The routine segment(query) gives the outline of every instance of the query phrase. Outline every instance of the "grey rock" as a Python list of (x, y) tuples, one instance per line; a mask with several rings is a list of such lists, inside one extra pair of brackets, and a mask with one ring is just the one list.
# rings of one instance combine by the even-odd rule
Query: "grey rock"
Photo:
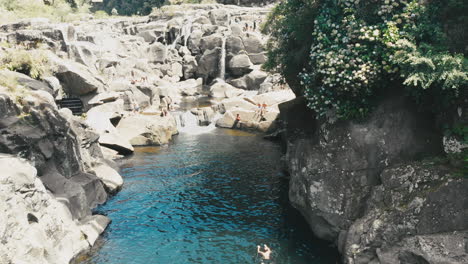
[(221, 46), (223, 37), (219, 34), (211, 34), (213, 35), (206, 36), (201, 38), (199, 46), (202, 53), (206, 51), (207, 50), (211, 50)]
[(229, 11), (225, 9), (214, 9), (216, 10), (212, 10), (208, 13), (212, 24), (222, 26), (227, 26), (229, 25), (230, 15)]
[(216, 78), (219, 74), (219, 65), (220, 55), (221, 49), (219, 48), (215, 48), (217, 49), (210, 50), (206, 50), (203, 54), (198, 63), (199, 66), (197, 71), (197, 75), (203, 77), (205, 80), (211, 78)]
[(166, 61), (167, 55), (167, 48), (164, 44), (157, 42), (153, 44), (148, 48), (148, 53), (150, 54), (149, 61), (155, 63), (163, 63)]
[(249, 58), (249, 56), (245, 54), (238, 54), (240, 55), (236, 55), (229, 61), (228, 65), (228, 69), (230, 73), (234, 76), (241, 76), (245, 74), (250, 73), (253, 69), (252, 70), (252, 65), (253, 65)]
[(96, 78), (94, 74), (89, 71), (86, 67), (77, 63), (56, 58), (52, 60), (57, 64), (57, 71), (55, 75), (59, 80), (66, 94), (70, 96), (79, 96), (88, 94), (97, 91), (102, 91), (104, 90), (102, 81)]

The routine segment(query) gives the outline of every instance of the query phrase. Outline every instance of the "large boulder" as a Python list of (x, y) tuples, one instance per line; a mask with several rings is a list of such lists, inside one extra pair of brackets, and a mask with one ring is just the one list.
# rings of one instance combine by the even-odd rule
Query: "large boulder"
[(227, 37), (226, 42), (226, 50), (228, 54), (232, 55), (236, 55), (245, 50), (244, 44), (240, 36), (233, 36), (231, 35)]
[(345, 260), (350, 263), (368, 263), (372, 261), (383, 263), (464, 263), (468, 262), (468, 257), (466, 235), (468, 235), (468, 211), (465, 207), (468, 202), (466, 194), (468, 190), (468, 179), (459, 178), (455, 179), (451, 178), (451, 169), (442, 164), (436, 165), (432, 162), (424, 161), (398, 165), (387, 168), (380, 174), (381, 185), (375, 187), (371, 192), (363, 217), (354, 222), (347, 232), (342, 232), (339, 247)]
[(255, 70), (249, 73), (250, 74), (245, 75), (245, 78), (248, 90), (259, 90), (261, 84), (264, 82), (268, 75), (267, 73), (260, 70)]
[(223, 37), (222, 38), (221, 34), (213, 34), (201, 38), (199, 47), (202, 53), (206, 51), (207, 50), (211, 50), (221, 46), (222, 45)]
[(279, 91), (267, 93), (256, 95), (251, 99), (256, 103), (259, 104), (266, 104), (267, 106), (271, 106), (294, 99), (295, 98), (295, 94), (290, 90), (283, 90)]
[(219, 65), (221, 49), (219, 48), (215, 48), (217, 49), (207, 50), (205, 51), (199, 60), (198, 63), (199, 66), (197, 72), (198, 76), (202, 77), (206, 80), (210, 78), (216, 78), (219, 74)]
[(260, 53), (252, 53), (248, 54), (249, 57), (251, 62), (256, 65), (260, 65), (265, 63), (267, 61), (267, 57), (264, 51)]
[(94, 167), (94, 171), (96, 175), (103, 183), (105, 187), (109, 193), (114, 193), (121, 189), (123, 185), (123, 179), (121, 175), (114, 169), (108, 165), (104, 163), (101, 163)]
[(17, 83), (28, 88), (29, 89), (34, 90), (38, 90), (48, 92), (48, 93), (53, 95), (55, 94), (53, 88), (46, 82), (39, 81), (32, 78), (24, 74), (12, 71), (2, 70), (1, 69), (0, 74), (1, 78), (7, 78), (14, 79), (18, 82)]
[(148, 58), (150, 62), (157, 63), (163, 63), (166, 61), (167, 57), (167, 47), (163, 44), (159, 42), (156, 42), (149, 46), (147, 51), (150, 57)]
[(216, 9), (212, 10), (208, 13), (212, 24), (220, 26), (229, 26), (230, 18), (230, 14), (228, 10), (226, 9)]
[(211, 21), (208, 17), (204, 16), (201, 16), (197, 17), (197, 18), (193, 20), (193, 24), (209, 24), (213, 23)]
[(256, 69), (249, 73), (239, 78), (235, 79), (228, 80), (228, 83), (238, 88), (246, 90), (259, 90), (261, 85), (265, 80), (268, 76), (268, 74), (260, 70)]
[[(216, 126), (225, 128), (237, 128), (245, 130), (254, 130), (262, 132), (267, 132), (273, 124), (273, 122), (277, 117), (279, 115), (279, 111), (267, 111), (262, 117), (259, 111), (255, 111), (247, 110), (239, 108), (235, 108), (227, 111), (221, 118), (216, 121)], [(240, 122), (234, 127), (235, 121), (238, 114), (240, 118)]]
[(218, 82), (216, 83), (210, 87), (210, 96), (216, 98), (229, 98), (237, 96), (243, 93), (244, 91), (236, 88), (227, 83), (223, 82)]
[(218, 111), (224, 114), (226, 112), (230, 110), (237, 109), (241, 109), (251, 111), (258, 111), (258, 106), (253, 103), (249, 100), (247, 100), (244, 98), (236, 97), (232, 97), (234, 98), (225, 99), (218, 103), (215, 107)]
[(177, 127), (174, 118), (170, 115), (161, 118), (159, 115), (135, 115), (126, 117), (119, 122), (117, 129), (122, 136), (135, 146), (150, 145), (160, 145), (167, 144), (171, 139), (173, 135), (177, 134)]
[(196, 79), (190, 79), (180, 82), (176, 83), (175, 85), (178, 89), (179, 90), (181, 95), (186, 96), (191, 96), (198, 95), (202, 89), (203, 80), (200, 78)]
[(197, 73), (198, 64), (195, 57), (194, 57), (190, 55), (185, 55), (183, 58), (183, 70), (182, 68), (183, 74), (183, 78), (185, 79), (189, 79), (195, 77), (196, 71)]
[(244, 45), (246, 51), (250, 54), (250, 53), (254, 53), (254, 54), (263, 52), (263, 43), (262, 43), (260, 35), (255, 33), (246, 33), (245, 35), (241, 36), (242, 41)]
[(193, 54), (199, 54), (200, 52), (200, 43), (203, 36), (203, 32), (200, 30), (193, 30), (189, 36), (187, 44), (189, 49), (192, 53)]
[(134, 149), (128, 140), (118, 133), (117, 129), (116, 129), (111, 122), (111, 118), (114, 116), (114, 112), (105, 112), (106, 109), (94, 109), (94, 110), (87, 113), (86, 119), (86, 123), (96, 131), (99, 135), (99, 144), (106, 147), (114, 150), (121, 154), (125, 155), (133, 153)]
[(253, 65), (249, 58), (250, 57), (246, 54), (240, 54), (232, 57), (228, 64), (228, 71), (234, 76), (241, 76), (245, 74), (250, 73), (253, 69), (252, 70), (252, 65)]
[(95, 55), (101, 52), (100, 48), (96, 45), (92, 43), (83, 41), (74, 41), (76, 42), (71, 42), (67, 43), (68, 53), (69, 57), (77, 62), (87, 66), (87, 67), (94, 68), (98, 57)]
[(72, 96), (79, 96), (88, 94), (96, 91), (100, 92), (104, 90), (103, 84), (101, 80), (97, 79), (94, 74), (90, 72), (87, 68), (80, 64), (70, 61), (59, 59), (55, 59), (54, 61), (57, 65), (57, 70), (55, 76), (59, 79), (60, 83), (64, 90), (67, 95)]

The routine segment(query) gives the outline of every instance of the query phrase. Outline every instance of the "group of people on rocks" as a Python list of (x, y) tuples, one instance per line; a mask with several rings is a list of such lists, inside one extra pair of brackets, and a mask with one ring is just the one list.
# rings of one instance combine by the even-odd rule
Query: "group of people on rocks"
[[(255, 19), (252, 24), (250, 24), (246, 22), (245, 23), (242, 28), (244, 32), (249, 31), (254, 31), (258, 29), (261, 22), (261, 19), (259, 18), (257, 19)], [(239, 17), (235, 17), (237, 18), (234, 18), (234, 22), (237, 23), (241, 22), (241, 19)]]
[[(261, 104), (257, 104), (258, 108), (255, 112), (255, 115), (259, 114), (260, 120), (258, 121), (266, 121), (265, 114), (267, 110), (267, 104), (265, 103)], [(241, 123), (242, 125), (240, 114), (237, 114), (233, 124), (232, 129), (239, 128), (241, 128)]]
[(132, 80), (131, 78), (130, 83), (133, 85), (139, 82), (146, 83), (148, 82), (148, 77), (144, 76), (146, 77), (141, 77), (140, 79), (136, 78), (135, 79), (135, 75), (134, 71), (131, 71)]
[(161, 112), (160, 116), (162, 117), (167, 116), (168, 112), (172, 110), (172, 98), (168, 96), (165, 96), (161, 98)]
[[(173, 110), (173, 101), (171, 97), (167, 96), (160, 96), (161, 102), (160, 108), (161, 110), (160, 116), (162, 117), (167, 116), (169, 111)], [(139, 82), (145, 82), (145, 84), (148, 80), (148, 77), (141, 77), (139, 80), (135, 78), (135, 74), (132, 70), (131, 73), (132, 78), (129, 82), (133, 85)], [(140, 112), (140, 108), (138, 103), (137, 103), (135, 99), (132, 99), (130, 103), (130, 107), (133, 113), (137, 113)]]

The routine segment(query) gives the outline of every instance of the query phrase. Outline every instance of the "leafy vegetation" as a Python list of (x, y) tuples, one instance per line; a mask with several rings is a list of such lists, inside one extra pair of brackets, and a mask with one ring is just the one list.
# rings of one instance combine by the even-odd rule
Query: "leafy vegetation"
[(89, 13), (89, 7), (88, 0), (46, 0), (42, 1), (34, 0), (0, 0), (0, 21), (5, 22), (14, 21), (22, 18), (39, 17), (44, 17), (52, 20), (64, 22), (76, 20), (82, 16)]
[(154, 7), (159, 7), (164, 4), (164, 0), (104, 0), (104, 10), (110, 14), (112, 10), (116, 10), (119, 15), (132, 15), (136, 14), (141, 15), (147, 15), (151, 12)]
[[(357, 118), (365, 116), (372, 108), (372, 104), (382, 92), (403, 87), (421, 106), (438, 111), (460, 103), (467, 95), (468, 78), (464, 39), (466, 35), (465, 30), (468, 26), (467, 17), (467, 1), (453, 0), (446, 1), (438, 0), (425, 1), (383, 0), (364, 1), (356, 0), (290, 0), (279, 3), (270, 16), (264, 28), (265, 32), (271, 32), (271, 38), (268, 44), (268, 60), (264, 68), (273, 71), (278, 71), (285, 76), (295, 75), (311, 109), (315, 110), (320, 116), (332, 109), (342, 118)], [(309, 56), (304, 56), (302, 49), (306, 49)]]
[(50, 73), (50, 65), (44, 50), (38, 49), (28, 50), (20, 48), (13, 49), (7, 49), (0, 57), (0, 69), (4, 69), (21, 73), (25, 74), (35, 79), (40, 79), (49, 73)]

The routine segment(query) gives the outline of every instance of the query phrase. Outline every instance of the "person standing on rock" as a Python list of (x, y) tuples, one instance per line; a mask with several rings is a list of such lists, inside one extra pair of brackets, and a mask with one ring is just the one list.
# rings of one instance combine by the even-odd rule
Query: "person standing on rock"
[(260, 113), (260, 117), (261, 117), (260, 121), (262, 121), (266, 120), (264, 116), (266, 112), (266, 108), (267, 106), (264, 102), (261, 106)]

